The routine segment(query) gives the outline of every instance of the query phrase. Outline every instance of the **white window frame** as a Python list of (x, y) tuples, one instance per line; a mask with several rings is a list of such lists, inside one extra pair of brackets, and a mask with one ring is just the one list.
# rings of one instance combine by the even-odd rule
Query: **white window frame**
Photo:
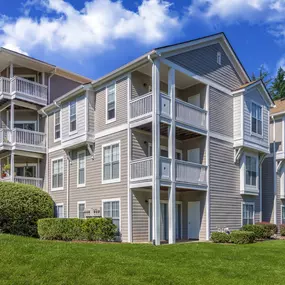
[(14, 124), (13, 128), (15, 128), (15, 124), (34, 124), (35, 133), (37, 130), (37, 125), (38, 125), (37, 121), (22, 121), (16, 120), (15, 122), (14, 120)]
[[(257, 188), (258, 186), (259, 172), (258, 170), (259, 166), (259, 162), (258, 157), (247, 153), (245, 153), (244, 167), (244, 171), (245, 185), (247, 187), (252, 187)], [(256, 161), (256, 185), (247, 184), (246, 181), (246, 170), (247, 172), (246, 165), (246, 157), (250, 157), (251, 159), (255, 159)]]
[(81, 218), (79, 216), (79, 205), (85, 204), (84, 205), (84, 212), (86, 208), (86, 201), (78, 201), (77, 204), (77, 218)]
[[(285, 210), (285, 205), (281, 205), (281, 224), (283, 224), (282, 221), (284, 219), (282, 218), (282, 211), (283, 211), (283, 209)], [(284, 223), (285, 224), (285, 223)]]
[[(60, 110), (56, 112), (54, 112), (54, 142), (56, 142), (61, 141), (62, 131), (62, 119), (61, 121), (62, 117), (61, 114), (61, 110)], [(59, 121), (60, 129), (60, 134), (59, 138), (56, 139), (55, 133), (56, 134), (55, 128), (56, 124), (55, 125), (56, 119), (56, 113), (59, 113), (59, 119), (60, 123)]]
[[(59, 157), (51, 159), (51, 166), (50, 164), (51, 170), (51, 191), (56, 191), (63, 190), (64, 188), (64, 157)], [(63, 162), (63, 181), (62, 185), (63, 183), (62, 187), (53, 188), (53, 162), (58, 160), (62, 160)]]
[[(152, 147), (152, 143), (148, 143), (148, 157), (151, 157), (152, 155), (151, 149)], [(181, 155), (181, 160), (183, 160), (183, 153), (181, 149), (176, 149), (176, 153), (180, 153)], [(163, 150), (168, 151), (168, 147), (166, 146), (162, 146), (161, 144), (160, 149)], [(175, 158), (176, 160), (176, 155)]]
[[(64, 211), (64, 203), (57, 203), (56, 202), (55, 207), (62, 206), (63, 208), (63, 217), (60, 218), (65, 218)], [(55, 217), (58, 218), (60, 217)]]
[(253, 207), (253, 226), (255, 223), (255, 203), (253, 202), (242, 202), (241, 205), (241, 226), (243, 226), (243, 219), (244, 221), (243, 216), (243, 209), (244, 205), (252, 205)]
[[(112, 82), (106, 86), (106, 91), (105, 89), (106, 97), (105, 109), (106, 115), (106, 124), (108, 124), (116, 121), (117, 107), (117, 98), (116, 100), (117, 94), (117, 82), (115, 81), (113, 82)], [(110, 119), (108, 119), (108, 88), (113, 85), (114, 85), (114, 98), (115, 102), (114, 107), (114, 118)]]
[(119, 231), (120, 233), (122, 228), (121, 225), (121, 199), (119, 198), (113, 198), (109, 199), (102, 199), (102, 206), (101, 204), (102, 208), (101, 206), (102, 210), (102, 217), (104, 217), (104, 203), (107, 202), (119, 202)]
[[(250, 119), (250, 134), (254, 136), (256, 136), (262, 138), (263, 138), (263, 106), (260, 104), (254, 101), (251, 101), (250, 104), (251, 104)], [(261, 134), (253, 132), (252, 130), (252, 126), (253, 110), (253, 105), (257, 105), (256, 106), (261, 108)], [(254, 118), (257, 120), (259, 119)]]
[[(121, 142), (119, 139), (118, 141), (114, 141), (107, 144), (103, 144), (102, 147), (102, 184), (119, 183), (121, 180)], [(114, 145), (118, 144), (119, 144), (119, 177), (114, 179), (104, 180), (104, 148), (110, 146)]]
[(217, 53), (217, 63), (220, 65), (222, 65), (222, 54), (219, 50)]
[(37, 75), (35, 74), (19, 74), (15, 75), (14, 73), (14, 77), (18, 77), (29, 80), (26, 78), (34, 78), (34, 82), (37, 83), (38, 83), (37, 80)]
[[(78, 132), (77, 129), (78, 131), (77, 118), (77, 100), (75, 99), (69, 102), (69, 108), (68, 106), (69, 112), (69, 135), (72, 135), (77, 133)], [(71, 105), (74, 101), (75, 105), (75, 115), (76, 129), (72, 131), (71, 131), (70, 127), (71, 123), (70, 116)]]
[[(32, 166), (36, 168), (36, 174), (35, 172), (36, 177), (35, 178), (39, 177), (38, 176), (38, 172), (39, 174), (38, 169), (38, 164), (36, 163), (15, 163), (14, 167), (16, 168), (17, 167), (21, 167)], [(25, 175), (24, 177), (26, 177)]]
[[(77, 152), (77, 186), (78, 188), (83, 187), (87, 186), (86, 185), (86, 150), (82, 150)], [(84, 183), (82, 184), (79, 183), (79, 156), (82, 154), (84, 154)]]

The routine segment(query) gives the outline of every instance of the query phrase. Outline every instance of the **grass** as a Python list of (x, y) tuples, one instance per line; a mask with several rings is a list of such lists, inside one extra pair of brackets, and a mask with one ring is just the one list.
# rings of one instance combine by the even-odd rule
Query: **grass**
[(43, 241), (36, 239), (7, 235), (0, 235), (0, 284), (58, 284), (74, 284), (78, 285), (89, 284), (164, 284), (232, 284), (284, 284), (285, 262), (285, 241), (269, 241), (246, 245), (227, 245), (207, 243), (192, 243), (172, 245), (165, 245), (157, 247), (147, 244), (108, 244), (74, 243), (50, 241)]

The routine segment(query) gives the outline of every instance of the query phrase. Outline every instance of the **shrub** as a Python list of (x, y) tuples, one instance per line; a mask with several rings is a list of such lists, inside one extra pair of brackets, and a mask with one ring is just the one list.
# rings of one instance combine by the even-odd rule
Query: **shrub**
[(235, 244), (244, 244), (253, 243), (255, 239), (255, 235), (254, 232), (248, 231), (232, 231), (230, 235), (230, 241)]
[(260, 222), (262, 223), (258, 223), (255, 225), (259, 225), (263, 227), (264, 231), (264, 238), (269, 238), (275, 234), (277, 234), (278, 230), (278, 229), (277, 225), (265, 222)]
[(105, 241), (114, 240), (117, 230), (116, 226), (113, 224), (111, 219), (101, 218), (80, 219), (76, 218), (54, 218), (50, 219), (42, 219), (38, 221), (38, 233), (41, 239), (52, 240), (63, 240), (67, 241), (76, 240)]
[(0, 182), (0, 232), (28, 236), (37, 236), (37, 222), (39, 219), (53, 217), (54, 213), (54, 204), (50, 196), (42, 190), (34, 186), (8, 182)]
[(264, 227), (263, 227), (260, 225), (245, 225), (240, 229), (243, 231), (247, 231), (254, 232), (256, 240), (257, 239), (261, 239), (265, 238), (265, 231)]
[(281, 224), (283, 225), (280, 225), (280, 232), (281, 236), (285, 236), (285, 224)]
[(211, 240), (215, 243), (228, 243), (230, 239), (230, 235), (226, 233), (222, 232), (213, 232), (211, 235)]

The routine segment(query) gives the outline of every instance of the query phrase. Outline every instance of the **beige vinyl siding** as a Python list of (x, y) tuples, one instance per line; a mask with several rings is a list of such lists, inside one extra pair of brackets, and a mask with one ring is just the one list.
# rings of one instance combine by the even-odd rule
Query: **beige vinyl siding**
[[(205, 47), (198, 48), (194, 50), (183, 52), (177, 55), (172, 56), (167, 59), (171, 61), (194, 73), (205, 77), (231, 90), (237, 89), (243, 83), (220, 44), (216, 43)], [(217, 52), (221, 52), (222, 56), (222, 63), (220, 66), (217, 62)]]
[[(264, 100), (262, 96), (256, 88), (255, 88), (253, 89), (252, 89), (245, 95), (244, 100), (244, 138), (245, 140), (258, 145), (262, 147), (268, 148), (269, 127), (268, 122), (269, 124), (269, 109), (266, 105)], [(254, 102), (262, 106), (262, 117), (263, 123), (262, 136), (261, 138), (251, 134), (251, 118), (252, 102)]]
[(240, 97), (244, 95), (241, 95), (234, 97), (233, 102), (234, 105), (233, 110), (234, 114), (233, 112), (234, 131), (234, 139), (239, 139), (242, 137), (241, 126), (241, 114), (242, 108), (241, 106), (242, 102), (242, 97)]
[(262, 165), (262, 216), (263, 216), (262, 220), (266, 222), (274, 222), (274, 177), (275, 173), (274, 175), (273, 162), (273, 157), (270, 157), (265, 159)]
[(76, 137), (82, 135), (87, 132), (84, 130), (86, 129), (85, 118), (86, 109), (85, 108), (85, 95), (82, 95), (76, 98), (76, 130), (75, 134), (70, 135), (70, 130), (69, 109), (70, 101), (63, 103), (62, 110), (61, 108), (62, 135), (62, 140), (66, 140), (70, 138)]
[(101, 131), (127, 123), (128, 118), (127, 117), (127, 104), (128, 81), (126, 76), (122, 79), (116, 81), (116, 100), (115, 104), (116, 108), (115, 113), (116, 121), (106, 124), (106, 87), (96, 92), (95, 97), (96, 95), (95, 104), (95, 125), (96, 133)]
[(95, 132), (95, 95), (93, 91), (87, 91), (88, 93), (88, 132), (94, 134)]
[(210, 127), (210, 131), (218, 133), (222, 135), (233, 137), (233, 97), (226, 94), (210, 86), (210, 92), (209, 96), (210, 104), (209, 113)]
[[(275, 120), (275, 143), (276, 151), (281, 151), (283, 150), (282, 145), (283, 131), (282, 124), (283, 126), (282, 119), (283, 118), (279, 118)], [(274, 124), (272, 124), (271, 126), (273, 129)]]
[(211, 231), (215, 231), (219, 228), (224, 227), (228, 227), (232, 230), (241, 228), (242, 210), (241, 202), (255, 202), (255, 222), (260, 221), (260, 217), (259, 196), (248, 196), (240, 194), (240, 171), (239, 166), (234, 164), (234, 153), (232, 144), (226, 142), (211, 138), (210, 143), (210, 201)]

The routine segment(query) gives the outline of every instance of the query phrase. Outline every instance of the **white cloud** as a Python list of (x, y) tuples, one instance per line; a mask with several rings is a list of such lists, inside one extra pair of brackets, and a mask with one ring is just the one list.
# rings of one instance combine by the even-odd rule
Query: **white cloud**
[[(87, 50), (96, 52), (111, 48), (116, 40), (125, 39), (132, 39), (144, 44), (152, 44), (164, 41), (168, 37), (181, 28), (179, 18), (173, 15), (170, 2), (162, 0), (143, 0), (136, 12), (126, 9), (121, 1), (101, 0), (95, 0), (85, 3), (83, 10), (77, 10), (69, 2), (62, 0), (28, 0), (24, 6), (23, 16), (16, 19), (11, 19), (3, 21), (0, 27), (1, 32), (0, 39), (0, 44), (13, 46), (19, 50), (22, 49), (29, 51), (38, 46), (42, 46), (50, 50), (56, 51), (60, 50), (68, 52), (83, 52)], [(29, 17), (30, 11), (36, 5), (41, 6), (43, 16), (38, 19)]]
[(21, 48), (10, 43), (7, 44), (6, 43), (3, 47), (10, 50), (26, 55), (27, 55), (29, 54), (21, 49)]

